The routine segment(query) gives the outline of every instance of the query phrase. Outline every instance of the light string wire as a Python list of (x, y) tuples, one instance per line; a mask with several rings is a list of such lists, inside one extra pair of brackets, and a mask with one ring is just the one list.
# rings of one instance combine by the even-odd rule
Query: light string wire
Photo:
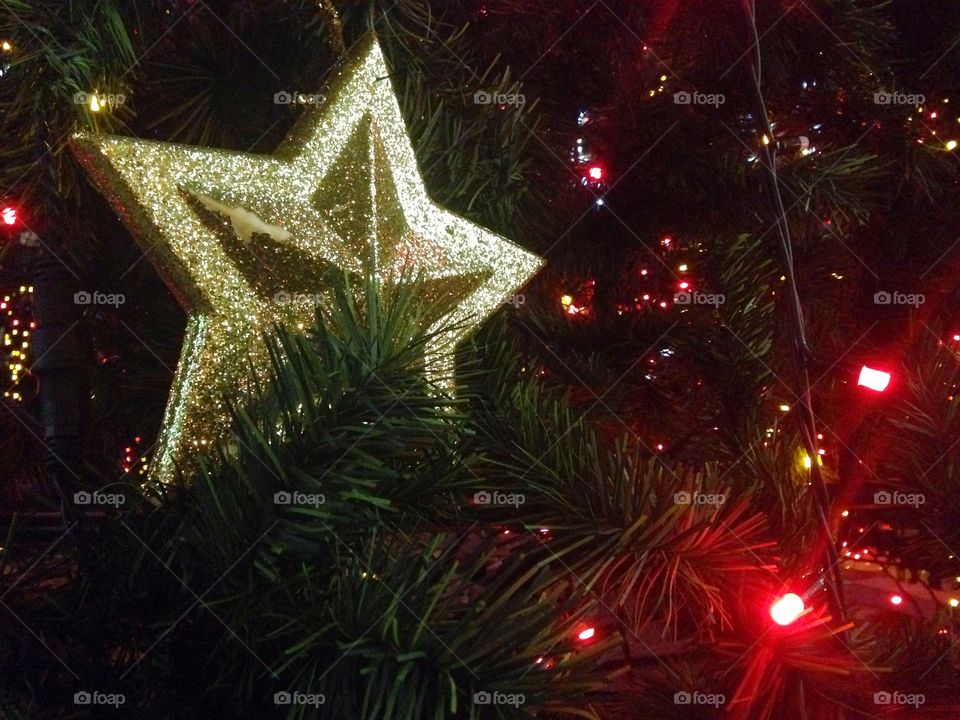
[(829, 597), (832, 615), (841, 623), (845, 621), (846, 615), (841, 567), (832, 528), (829, 519), (830, 498), (819, 462), (816, 421), (813, 409), (809, 369), (813, 356), (806, 339), (804, 316), (796, 277), (792, 244), (787, 214), (782, 198), (776, 166), (777, 146), (767, 112), (762, 90), (762, 54), (756, 19), (756, 0), (741, 0), (753, 39), (753, 50), (750, 67), (757, 111), (757, 122), (767, 141), (761, 143), (762, 155), (774, 204), (774, 218), (779, 239), (779, 249), (786, 279), (791, 320), (791, 341), (799, 407), (800, 431), (807, 454), (811, 459), (811, 492), (821, 532), (826, 540), (824, 577), (823, 581)]

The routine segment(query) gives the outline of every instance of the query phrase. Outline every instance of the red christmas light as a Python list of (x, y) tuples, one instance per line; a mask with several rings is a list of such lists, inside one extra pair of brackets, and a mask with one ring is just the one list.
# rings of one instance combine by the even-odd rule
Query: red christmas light
[(779, 598), (771, 605), (770, 612), (771, 618), (778, 624), (782, 626), (786, 626), (792, 623), (803, 614), (805, 607), (803, 599), (795, 593), (787, 593), (783, 597)]
[(874, 369), (865, 365), (862, 366), (858, 380), (858, 385), (868, 388), (877, 392), (881, 392), (885, 391), (889, 384), (891, 379), (891, 374), (884, 371)]
[(890, 598), (890, 603), (896, 606), (902, 605), (903, 601), (902, 596), (898, 595), (892, 595)]
[(593, 627), (588, 627), (581, 630), (577, 635), (577, 639), (582, 642), (588, 641), (594, 637), (596, 633), (596, 629)]
[(590, 178), (596, 181), (602, 181), (604, 174), (604, 169), (600, 166), (596, 165), (589, 168), (588, 174)]
[(16, 224), (17, 220), (17, 211), (15, 208), (7, 206), (0, 213), (3, 223), (7, 225), (12, 225)]

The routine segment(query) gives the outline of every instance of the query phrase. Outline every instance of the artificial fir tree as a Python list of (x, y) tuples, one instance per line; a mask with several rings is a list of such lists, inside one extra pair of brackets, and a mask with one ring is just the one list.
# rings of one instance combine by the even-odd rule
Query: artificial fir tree
[[(576, 2), (569, 0), (170, 2), (0, 0), (2, 350), (10, 375), (3, 411), (2, 675), (0, 717), (251, 717), (408, 718), (564, 717), (622, 718), (956, 716), (958, 538), (956, 296), (957, 11), (949, 2)], [(545, 258), (545, 268), (459, 349), (455, 383), (439, 382), (424, 360), (438, 335), (463, 330), (425, 277), (396, 285), (358, 268), (332, 271), (314, 318), (264, 328), (264, 354), (250, 394), (224, 396), (230, 430), (163, 484), (150, 474), (188, 320), (156, 271), (150, 247), (139, 248), (75, 160), (68, 146), (76, 130), (268, 156), (300, 117), (328, 100), (320, 83), (370, 30), (377, 34), (422, 177), (433, 201)], [(242, 254), (271, 238), (255, 231), (231, 258), (253, 278), (263, 257)], [(891, 376), (882, 392), (856, 385), (862, 366)], [(113, 304), (85, 303), (83, 292), (114, 297)]]

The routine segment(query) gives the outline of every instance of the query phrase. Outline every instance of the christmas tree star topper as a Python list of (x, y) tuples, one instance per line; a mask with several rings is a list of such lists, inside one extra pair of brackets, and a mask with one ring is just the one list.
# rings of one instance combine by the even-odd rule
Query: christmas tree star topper
[(543, 261), (498, 235), (441, 208), (428, 198), (381, 49), (373, 36), (368, 36), (343, 64), (323, 107), (309, 109), (276, 153), (267, 156), (85, 133), (74, 137), (74, 152), (188, 313), (187, 331), (150, 477), (164, 483), (199, 450), (225, 436), (229, 428), (228, 397), (239, 401), (248, 395), (250, 362), (259, 373), (269, 368), (263, 334), (275, 323), (308, 324), (317, 302), (324, 302), (331, 270), (362, 273), (370, 268), (385, 281), (417, 275), (450, 310), (428, 330), (437, 331), (427, 347), (426, 368), (436, 381), (451, 377), (454, 347), (535, 273)]

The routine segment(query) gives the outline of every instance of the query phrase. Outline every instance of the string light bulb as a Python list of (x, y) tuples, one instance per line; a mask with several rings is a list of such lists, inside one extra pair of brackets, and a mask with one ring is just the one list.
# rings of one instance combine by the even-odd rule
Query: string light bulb
[(884, 392), (887, 388), (891, 379), (891, 374), (887, 372), (871, 368), (867, 365), (862, 366), (858, 380), (858, 385), (879, 392)]
[(803, 599), (798, 595), (794, 593), (787, 593), (772, 604), (770, 610), (770, 615), (774, 622), (782, 626), (786, 626), (791, 624), (802, 615), (805, 609), (805, 605)]

